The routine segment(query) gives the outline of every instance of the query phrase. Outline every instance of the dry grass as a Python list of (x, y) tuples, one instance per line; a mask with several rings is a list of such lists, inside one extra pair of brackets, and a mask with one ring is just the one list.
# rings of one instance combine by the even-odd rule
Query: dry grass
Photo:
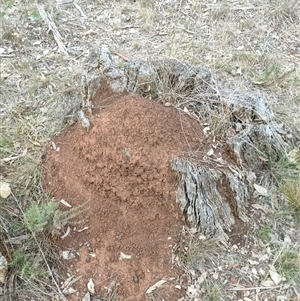
[(220, 249), (218, 242), (214, 240), (207, 240), (203, 238), (199, 238), (199, 235), (188, 235), (187, 238), (182, 241), (177, 247), (175, 252), (177, 256), (179, 265), (185, 269), (187, 273), (192, 270), (198, 271), (204, 273), (208, 265), (209, 266)]
[[(215, 80), (218, 85), (250, 91), (265, 96), (269, 104), (278, 114), (279, 118), (287, 124), (287, 129), (299, 136), (300, 74), (299, 38), (300, 26), (300, 5), (298, 0), (264, 0), (227, 2), (221, 1), (175, 1), (172, 5), (167, 1), (125, 1), (121, 2), (89, 1), (76, 1), (88, 19), (72, 4), (57, 6), (47, 1), (42, 1), (55, 22), (70, 53), (68, 57), (59, 52), (53, 35), (38, 14), (33, 1), (0, 1), (1, 38), (0, 43), (0, 117), (1, 121), (0, 152), (1, 159), (18, 157), (0, 164), (1, 179), (10, 183), (16, 198), (1, 199), (0, 230), (1, 241), (6, 241), (7, 255), (11, 261), (11, 265), (4, 300), (51, 300), (59, 291), (49, 274), (49, 268), (54, 269), (59, 259), (51, 241), (45, 235), (31, 236), (22, 214), (31, 199), (39, 204), (47, 201), (41, 184), (41, 158), (43, 147), (50, 136), (61, 131), (66, 126), (62, 120), (74, 106), (80, 102), (80, 79), (88, 50), (92, 46), (106, 44), (130, 58), (157, 58), (170, 57), (211, 69), (215, 72)], [(299, 180), (295, 182), (285, 182), (282, 189), (289, 200), (299, 208)], [(187, 265), (197, 259), (199, 242), (182, 249)], [(215, 119), (215, 127), (222, 133), (225, 129), (222, 115)], [(13, 243), (18, 236), (26, 237), (20, 245)], [(123, 62), (116, 57), (118, 65)]]

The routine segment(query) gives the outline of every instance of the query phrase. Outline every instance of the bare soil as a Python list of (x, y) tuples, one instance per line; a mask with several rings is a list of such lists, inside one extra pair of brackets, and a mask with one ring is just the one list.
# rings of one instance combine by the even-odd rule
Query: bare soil
[[(172, 249), (178, 241), (178, 236), (184, 223), (184, 218), (175, 199), (177, 184), (176, 176), (170, 167), (170, 160), (195, 147), (204, 147), (205, 139), (200, 124), (172, 107), (167, 107), (150, 100), (128, 95), (110, 95), (103, 91), (93, 102), (95, 106), (94, 114), (89, 117), (92, 125), (88, 133), (78, 122), (53, 140), (59, 152), (50, 147), (47, 152), (45, 184), (56, 199), (64, 199), (73, 206), (77, 206), (88, 200), (89, 211), (88, 220), (75, 227), (67, 237), (59, 242), (63, 249), (76, 250), (76, 258), (66, 263), (75, 276), (83, 276), (74, 286), (79, 293), (75, 300), (81, 300), (86, 291), (87, 283), (91, 277), (95, 284), (96, 292), (103, 296), (107, 287), (115, 280), (118, 284), (118, 300), (145, 300), (145, 291), (152, 285), (161, 279), (170, 279), (173, 285), (165, 286), (163, 293), (168, 300), (177, 300), (184, 294), (184, 290), (175, 288), (175, 285), (180, 283), (183, 272), (172, 265)], [(131, 256), (131, 260), (119, 260), (120, 252)], [(83, 227), (89, 228), (79, 233)]]

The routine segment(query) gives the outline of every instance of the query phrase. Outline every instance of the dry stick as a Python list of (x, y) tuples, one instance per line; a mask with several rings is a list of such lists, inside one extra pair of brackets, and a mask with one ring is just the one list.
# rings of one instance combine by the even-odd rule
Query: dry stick
[(280, 284), (279, 286), (267, 287), (240, 287), (229, 289), (227, 290), (232, 291), (240, 291), (251, 290), (266, 289), (276, 289), (281, 287)]
[(127, 57), (123, 54), (119, 52), (113, 51), (112, 50), (111, 54), (116, 55), (123, 59), (125, 61), (129, 61), (129, 58)]
[(196, 32), (189, 30), (183, 27), (177, 27), (177, 29), (180, 29), (188, 33), (188, 34), (192, 34), (195, 35), (196, 33)]
[(61, 5), (66, 4), (73, 3), (74, 0), (57, 0), (56, 3), (57, 5)]
[[(30, 231), (33, 238), (34, 238), (35, 242), (37, 245), (42, 255), (44, 261), (46, 265), (53, 282), (55, 282), (54, 283), (59, 294), (63, 301), (68, 301), (63, 294), (60, 288), (53, 275), (53, 273), (46, 259), (45, 255), (40, 246), (40, 245), (37, 240), (34, 232)], [(11, 193), (21, 212), (24, 217), (24, 212), (19, 203), (17, 199), (13, 193)]]
[(7, 158), (0, 159), (0, 162), (7, 162), (18, 159), (25, 156), (27, 153), (27, 149), (25, 149), (22, 153), (22, 154), (11, 157), (7, 157)]
[(82, 10), (79, 5), (75, 2), (73, 2), (73, 3), (76, 8), (80, 13), (82, 17), (87, 18), (87, 16)]
[(50, 14), (46, 12), (42, 6), (41, 5), (37, 5), (38, 10), (42, 18), (47, 24), (49, 28), (52, 32), (55, 40), (61, 52), (62, 52), (67, 56), (69, 55), (67, 49), (63, 43), (62, 41), (62, 37), (59, 32), (56, 25), (55, 24), (51, 18)]

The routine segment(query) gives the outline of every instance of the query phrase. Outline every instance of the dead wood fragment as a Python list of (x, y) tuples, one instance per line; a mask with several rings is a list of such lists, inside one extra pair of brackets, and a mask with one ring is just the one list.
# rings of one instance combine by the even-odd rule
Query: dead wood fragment
[(43, 7), (41, 5), (37, 5), (38, 10), (40, 15), (42, 18), (47, 24), (49, 28), (53, 34), (55, 40), (61, 52), (65, 54), (67, 56), (69, 56), (67, 48), (65, 46), (62, 41), (62, 37), (60, 34), (56, 25), (52, 19), (49, 13), (45, 11)]

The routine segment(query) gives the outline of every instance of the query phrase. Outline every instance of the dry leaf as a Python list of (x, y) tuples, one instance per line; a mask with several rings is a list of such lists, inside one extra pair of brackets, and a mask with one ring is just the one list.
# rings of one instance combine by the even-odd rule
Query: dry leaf
[(63, 199), (61, 199), (60, 202), (61, 203), (67, 207), (71, 208), (72, 206), (67, 202)]
[(200, 284), (201, 284), (206, 280), (207, 276), (207, 272), (203, 272), (205, 273), (202, 273), (200, 277), (197, 279), (197, 283)]
[(132, 256), (131, 255), (127, 255), (122, 252), (120, 252), (119, 260), (130, 260)]
[(8, 264), (6, 259), (0, 252), (0, 284), (3, 284), (7, 281), (5, 280), (8, 270)]
[(281, 281), (285, 280), (275, 271), (270, 270), (269, 273), (271, 278), (275, 284), (276, 285), (278, 285)]
[(77, 292), (76, 291), (76, 290), (71, 287), (67, 287), (69, 288), (65, 288), (63, 291), (63, 292), (65, 295), (69, 295)]
[(261, 286), (266, 287), (271, 287), (275, 285), (275, 284), (269, 277), (268, 279), (262, 282), (261, 285)]
[(241, 68), (239, 67), (236, 71), (237, 76), (238, 75), (242, 75), (243, 73)]
[(89, 282), (87, 284), (88, 291), (92, 294), (95, 294), (95, 287), (92, 279), (89, 279)]
[(262, 206), (258, 204), (252, 204), (251, 206), (256, 209), (260, 209), (261, 210), (265, 213), (267, 213), (267, 210)]
[(90, 228), (87, 226), (83, 228), (78, 230), (77, 232), (81, 232), (86, 230)]
[(196, 234), (198, 231), (199, 230), (195, 227), (191, 227), (189, 230), (191, 234)]
[(160, 287), (168, 281), (165, 280), (161, 280), (159, 281), (149, 288), (148, 289), (146, 292), (146, 294), (150, 294), (151, 293), (155, 290)]
[(11, 190), (9, 184), (5, 182), (0, 181), (0, 195), (2, 198), (6, 198), (11, 194)]
[(4, 71), (0, 73), (0, 77), (1, 79), (5, 79), (9, 77), (10, 75), (10, 73), (8, 73)]
[(207, 136), (208, 136), (208, 131), (210, 131), (210, 127), (208, 126), (204, 128), (203, 129), (204, 135)]
[(70, 231), (70, 228), (69, 225), (64, 235), (60, 237), (62, 238), (60, 239), (63, 239), (69, 235)]
[(258, 156), (259, 159), (265, 162), (266, 162), (270, 161), (268, 159), (264, 157)]
[(51, 141), (51, 143), (53, 150), (56, 150), (57, 149), (56, 145), (54, 141)]
[(68, 250), (66, 251), (62, 251), (62, 255), (63, 259), (67, 260), (71, 260), (75, 258), (75, 257), (74, 253)]
[(82, 301), (90, 301), (91, 300), (90, 295), (90, 294), (88, 291), (83, 298)]
[(199, 288), (195, 286), (190, 286), (192, 285), (188, 286), (187, 290), (187, 294), (190, 298), (194, 298), (198, 296), (199, 296)]
[(261, 195), (264, 196), (268, 196), (268, 190), (264, 187), (257, 184), (254, 184), (254, 187), (257, 192)]
[(208, 156), (212, 156), (214, 154), (214, 150), (211, 148), (207, 153)]
[(257, 265), (260, 263), (257, 261), (255, 261), (248, 259), (248, 262), (252, 265)]
[(295, 148), (291, 151), (289, 152), (287, 156), (291, 163), (297, 164), (298, 160), (299, 162), (300, 156), (300, 148), (296, 147), (298, 148)]

